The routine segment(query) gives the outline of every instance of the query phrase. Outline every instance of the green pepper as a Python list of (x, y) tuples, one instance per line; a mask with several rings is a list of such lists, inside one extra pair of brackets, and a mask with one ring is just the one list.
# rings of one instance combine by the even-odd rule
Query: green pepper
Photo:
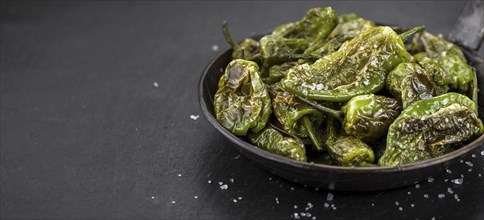
[(269, 95), (267, 90), (259, 75), (259, 69), (257, 63), (240, 59), (237, 59), (230, 62), (227, 66), (224, 74), (222, 75), (218, 84), (218, 90), (214, 97), (214, 107), (216, 117), (220, 124), (234, 134), (240, 136), (245, 135), (250, 128), (252, 132), (257, 132), (263, 129), (271, 114), (271, 104)]
[(426, 71), (419, 65), (415, 63), (400, 63), (397, 67), (388, 74), (386, 81), (386, 87), (393, 96), (399, 100), (401, 100), (404, 108), (416, 101), (433, 97), (442, 94), (443, 92), (439, 90), (437, 85), (433, 82), (432, 77), (428, 75)]
[(451, 151), (460, 146), (465, 142), (481, 135), (484, 131), (484, 127), (477, 114), (478, 109), (476, 104), (466, 96), (456, 93), (448, 93), (439, 96), (415, 102), (402, 111), (400, 115), (389, 128), (385, 152), (379, 161), (379, 166), (392, 166), (406, 164), (424, 160), (439, 156)]
[(223, 30), (224, 36), (226, 40), (231, 46), (233, 50), (232, 55), (232, 59), (242, 59), (254, 61), (260, 63), (261, 63), (261, 59), (259, 49), (259, 42), (253, 39), (249, 38), (244, 39), (239, 45), (233, 38), (229, 32), (227, 25), (227, 21), (224, 21), (223, 26)]
[(286, 157), (296, 160), (301, 161), (307, 161), (306, 153), (304, 146), (300, 140), (296, 137), (285, 137), (278, 131), (270, 127), (268, 127), (260, 132), (256, 133), (248, 133), (247, 136), (250, 142), (256, 145), (260, 148), (269, 152)]
[(337, 16), (334, 10), (330, 6), (325, 8), (315, 8), (309, 9), (301, 20), (291, 23), (281, 25), (275, 28), (272, 34), (283, 38), (306, 39), (309, 41), (316, 41), (321, 40), (327, 37), (330, 33), (337, 23)]
[(423, 52), (413, 55), (414, 59), (425, 71), (429, 76), (431, 76), (432, 81), (436, 84), (436, 88), (439, 92), (438, 93), (442, 94), (447, 92), (449, 89), (449, 85), (453, 84), (452, 83), (452, 79), (450, 75), (443, 68), (440, 63), (436, 59), (428, 57), (425, 52)]
[(473, 72), (460, 48), (453, 44), (445, 40), (441, 37), (436, 36), (428, 32), (424, 31), (416, 35), (409, 46), (409, 50), (419, 52), (424, 51), (429, 57), (437, 60), (445, 71), (449, 74), (452, 80), (450, 87), (453, 90), (462, 93), (468, 91), (474, 77)]
[(342, 122), (345, 133), (351, 135), (368, 142), (375, 142), (386, 134), (388, 128), (401, 112), (401, 106), (396, 99), (370, 94), (367, 95), (362, 95), (356, 96), (347, 102), (345, 106), (343, 106), (341, 111), (335, 110), (318, 104), (299, 96), (297, 97), (302, 101), (316, 109), (321, 111), (337, 119)]
[(328, 139), (326, 143), (328, 150), (329, 154), (338, 165), (343, 166), (371, 166), (375, 159), (374, 153), (371, 147), (359, 139), (355, 137), (351, 136), (339, 136), (337, 129), (337, 124), (333, 118), (328, 118), (327, 129), (328, 135)]
[(271, 66), (269, 69), (269, 75), (266, 77), (265, 77), (261, 79), (265, 82), (263, 83), (270, 84), (276, 83), (278, 82), (287, 75), (287, 71), (291, 68), (297, 65), (297, 62), (287, 62), (285, 63)]
[(352, 14), (339, 17), (340, 22), (333, 30), (325, 40), (313, 42), (309, 47), (309, 48), (305, 50), (304, 54), (310, 54), (318, 56), (323, 56), (327, 54), (331, 53), (339, 49), (345, 41), (349, 40), (354, 38), (360, 34), (367, 31), (370, 28), (375, 26), (374, 22), (360, 18), (353, 14)]
[(289, 61), (294, 60), (294, 54), (302, 54), (306, 49), (309, 45), (309, 41), (302, 38), (296, 39), (282, 38), (278, 36), (270, 35), (266, 35), (260, 39), (260, 52), (264, 63), (263, 65), (267, 68), (273, 65), (278, 64), (284, 63)]
[(292, 135), (296, 135), (303, 138), (308, 136), (311, 140), (312, 144), (318, 152), (324, 149), (322, 145), (321, 135), (317, 135), (317, 132), (322, 133), (318, 128), (321, 126), (323, 118), (323, 114), (305, 103), (297, 99), (292, 95), (286, 92), (281, 89), (279, 83), (276, 83), (270, 86), (269, 92), (271, 96), (271, 102), (273, 107), (273, 111), (276, 118), (282, 125), (285, 131)]
[(311, 99), (329, 101), (347, 101), (357, 95), (373, 93), (383, 88), (385, 84), (386, 74), (401, 62), (406, 62), (410, 59), (410, 55), (405, 48), (402, 39), (406, 39), (411, 34), (424, 28), (419, 26), (398, 36), (390, 27), (380, 26), (370, 28), (369, 30), (348, 41), (337, 51), (321, 58), (311, 65), (305, 64), (294, 67), (289, 70), (287, 76), (281, 80), (283, 89), (289, 92)]

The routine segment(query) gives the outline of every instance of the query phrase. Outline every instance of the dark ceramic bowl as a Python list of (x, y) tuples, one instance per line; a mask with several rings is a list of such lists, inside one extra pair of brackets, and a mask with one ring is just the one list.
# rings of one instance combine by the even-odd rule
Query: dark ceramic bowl
[[(231, 56), (232, 50), (227, 50), (216, 57), (208, 64), (201, 77), (199, 83), (199, 100), (203, 114), (216, 130), (228, 138), (241, 153), (265, 169), (277, 175), (290, 181), (330, 190), (353, 191), (369, 191), (389, 189), (409, 185), (423, 180), (440, 172), (456, 163), (462, 157), (472, 150), (484, 146), (484, 134), (471, 143), (452, 152), (432, 159), (405, 165), (393, 167), (343, 167), (297, 161), (280, 156), (263, 150), (241, 138), (234, 135), (219, 124), (215, 117), (213, 103), (213, 99), (218, 87), (219, 80), (226, 66), (231, 60)], [(478, 71), (479, 84), (480, 92), (479, 90), (480, 103), (479, 108), (480, 118), (483, 119), (484, 106), (482, 105), (484, 96), (483, 92), (484, 88), (482, 81), (484, 77), (479, 74), (483, 74), (483, 65), (472, 64)], [(476, 60), (470, 52), (464, 51), (470, 60)]]

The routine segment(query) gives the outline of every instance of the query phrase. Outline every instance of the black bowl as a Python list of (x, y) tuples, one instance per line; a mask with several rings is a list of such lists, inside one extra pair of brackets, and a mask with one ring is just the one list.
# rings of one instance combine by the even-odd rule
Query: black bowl
[[(227, 50), (216, 57), (208, 64), (201, 77), (199, 83), (199, 100), (203, 114), (206, 118), (217, 130), (231, 141), (241, 153), (265, 169), (281, 177), (290, 181), (330, 190), (353, 191), (369, 191), (389, 189), (409, 185), (423, 180), (440, 172), (456, 163), (462, 157), (476, 148), (484, 146), (484, 134), (471, 143), (445, 155), (431, 159), (415, 163), (392, 167), (343, 167), (297, 161), (280, 156), (263, 150), (241, 138), (234, 135), (219, 124), (215, 117), (213, 103), (213, 99), (218, 87), (219, 80), (224, 71), (226, 66), (231, 60), (231, 56), (232, 50)], [(479, 81), (482, 82), (483, 77), (479, 77), (482, 72), (482, 64), (473, 64), (478, 71), (478, 75)], [(482, 89), (479, 91), (480, 103), (484, 101), (484, 86), (480, 83), (478, 87)], [(470, 52), (464, 51), (470, 60), (476, 60)], [(484, 106), (480, 104), (479, 109), (481, 119), (484, 112)]]

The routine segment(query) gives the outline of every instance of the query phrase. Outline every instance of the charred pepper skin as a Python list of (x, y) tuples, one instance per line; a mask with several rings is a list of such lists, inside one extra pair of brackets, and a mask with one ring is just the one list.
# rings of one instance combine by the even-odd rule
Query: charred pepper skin
[(372, 163), (374, 163), (375, 157), (372, 148), (358, 138), (351, 136), (340, 136), (337, 131), (338, 127), (337, 123), (334, 118), (328, 118), (327, 129), (328, 135), (328, 139), (326, 143), (328, 150), (328, 152), (332, 159), (340, 166), (371, 166)]
[(310, 44), (309, 48), (304, 51), (304, 54), (310, 54), (321, 57), (328, 54), (338, 50), (342, 46), (344, 42), (350, 40), (354, 38), (360, 34), (367, 31), (370, 28), (375, 26), (374, 22), (359, 17), (354, 14), (350, 14), (346, 15), (338, 16), (338, 24), (332, 31), (327, 38), (321, 41), (315, 41)]
[(289, 158), (299, 161), (307, 161), (306, 152), (304, 146), (301, 141), (297, 138), (293, 137), (286, 137), (276, 130), (269, 127), (257, 133), (248, 133), (247, 137), (249, 141), (257, 146), (262, 149), (275, 154)]
[(284, 38), (303, 39), (307, 39), (309, 41), (318, 41), (326, 38), (337, 24), (337, 16), (335, 11), (330, 7), (324, 8), (315, 8), (309, 9), (301, 20), (294, 22), (281, 25), (275, 28), (271, 35), (278, 36)]
[(214, 106), (216, 118), (220, 124), (232, 133), (239, 136), (244, 136), (249, 129), (253, 132), (258, 132), (264, 128), (272, 112), (270, 98), (267, 90), (260, 77), (258, 65), (254, 62), (240, 59), (237, 59), (230, 62), (226, 68), (225, 72), (220, 79), (218, 86), (219, 88), (214, 97)]
[(386, 88), (393, 96), (399, 100), (401, 100), (404, 108), (408, 106), (416, 101), (433, 97), (439, 95), (444, 94), (433, 81), (432, 76), (428, 75), (426, 71), (418, 64), (414, 63), (401, 63), (393, 70), (388, 74), (386, 81)]
[(468, 64), (463, 52), (455, 45), (442, 38), (425, 31), (419, 33), (413, 38), (412, 42), (408, 47), (410, 51), (419, 52), (425, 52), (428, 57), (436, 59), (440, 65), (449, 75), (452, 80), (450, 86), (451, 89), (460, 93), (464, 93), (468, 91), (470, 86), (473, 82), (474, 77), (472, 68)]
[(386, 75), (396, 66), (402, 62), (408, 62), (411, 56), (406, 50), (401, 37), (389, 27), (383, 26), (371, 28), (367, 31), (348, 41), (337, 51), (321, 58), (311, 65), (307, 64), (300, 65), (290, 69), (286, 77), (281, 80), (283, 88), (288, 91), (313, 100), (336, 101), (347, 101), (357, 95), (373, 93), (378, 91), (384, 87)]
[(402, 108), (397, 100), (392, 98), (370, 94), (366, 95), (354, 96), (343, 108), (342, 110), (345, 114), (343, 126), (345, 133), (356, 137), (368, 143), (373, 143), (386, 135), (389, 127), (398, 116), (402, 110)]
[(464, 142), (479, 136), (484, 132), (484, 128), (482, 122), (477, 115), (477, 105), (466, 96), (456, 93), (449, 93), (435, 97), (418, 101), (406, 108), (390, 127), (388, 132), (385, 152), (378, 162), (379, 166), (393, 166), (406, 164), (425, 160), (442, 155), (458, 147)]
[(281, 124), (284, 130), (290, 134), (303, 138), (309, 137), (315, 150), (320, 151), (324, 151), (321, 135), (317, 135), (316, 132), (322, 132), (320, 129), (324, 116), (322, 113), (296, 98), (292, 95), (286, 92), (281, 89), (279, 83), (269, 86), (269, 92), (271, 96), (271, 101), (273, 108), (273, 112), (276, 118)]

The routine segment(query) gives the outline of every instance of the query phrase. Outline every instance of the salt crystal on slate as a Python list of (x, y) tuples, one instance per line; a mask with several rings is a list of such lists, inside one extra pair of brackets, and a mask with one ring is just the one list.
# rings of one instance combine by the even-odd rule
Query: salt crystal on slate
[(477, 156), (474, 154), (470, 155), (474, 158)]
[(404, 209), (401, 207), (399, 207), (399, 211), (402, 211)]
[(409, 195), (411, 195), (411, 192), (409, 191), (406, 193)]
[(230, 182), (232, 182), (233, 184), (234, 180), (233, 178), (232, 178), (230, 178)]
[(206, 181), (210, 184), (211, 182), (211, 180)]
[(325, 202), (324, 205), (325, 208), (328, 208), (329, 206), (329, 204)]
[(275, 200), (278, 205), (279, 203), (278, 196), (277, 198), (276, 196)]
[(438, 198), (444, 198), (445, 196), (445, 194), (438, 194)]
[(333, 199), (334, 195), (332, 193), (328, 193), (327, 196), (327, 200), (330, 201)]
[(396, 200), (395, 205), (398, 206), (399, 204), (398, 200), (397, 202)]
[(451, 180), (452, 183), (457, 184), (459, 185), (463, 183), (463, 179), (461, 178), (457, 179), (455, 179)]
[(172, 201), (172, 204), (175, 204), (175, 201)]
[(449, 169), (446, 169), (446, 172), (450, 174), (451, 173), (453, 172)]
[(195, 195), (194, 198), (197, 199), (198, 199), (198, 196)]
[(242, 200), (242, 197), (238, 197), (238, 200)]
[(218, 45), (213, 45), (212, 48), (213, 51), (218, 51), (219, 48)]
[(237, 200), (235, 199), (232, 200), (234, 201), (232, 202), (237, 203)]
[(451, 194), (453, 194), (453, 190), (450, 188), (448, 188), (447, 191)]
[(434, 178), (430, 177), (429, 179), (428, 177), (428, 182), (433, 182), (434, 180)]
[(197, 120), (199, 117), (199, 115), (190, 115), (190, 119), (195, 120)]
[(414, 207), (416, 205), (412, 204), (411, 203), (411, 207)]
[(471, 161), (467, 161), (465, 162), (468, 166), (473, 167), (473, 163), (469, 162)]
[(481, 155), (484, 156), (484, 151), (481, 151)]
[(416, 183), (415, 188), (419, 189), (417, 188), (420, 188), (420, 186), (421, 185), (417, 184)]
[(428, 194), (424, 194), (424, 196), (423, 194), (424, 198), (429, 198)]
[(294, 209), (297, 209), (299, 207), (296, 205), (294, 205)]
[(153, 86), (156, 88), (160, 87), (159, 86), (159, 84), (155, 81), (154, 83), (153, 81)]
[(228, 185), (224, 184), (225, 185), (220, 186), (220, 189), (224, 190), (228, 189)]

